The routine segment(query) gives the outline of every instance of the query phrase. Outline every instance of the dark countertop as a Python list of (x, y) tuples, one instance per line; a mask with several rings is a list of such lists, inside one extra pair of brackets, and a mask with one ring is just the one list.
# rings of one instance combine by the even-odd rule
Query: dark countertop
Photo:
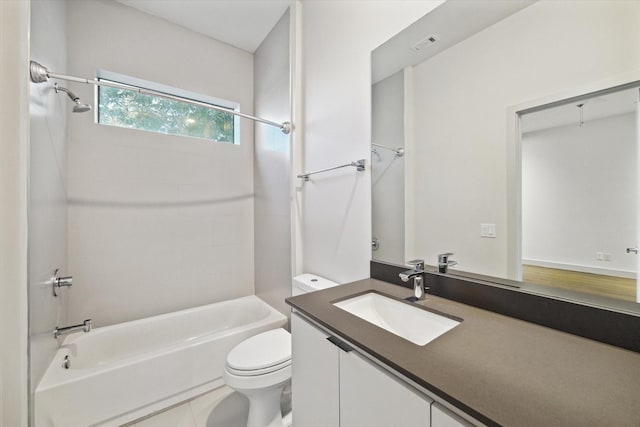
[(393, 369), (484, 423), (510, 426), (640, 426), (640, 354), (431, 295), (418, 304), (464, 320), (461, 324), (424, 346), (418, 346), (332, 305), (331, 302), (371, 290), (401, 299), (412, 295), (412, 290), (375, 279), (366, 279), (345, 285), (286, 299), (288, 304), (344, 339), (354, 344)]

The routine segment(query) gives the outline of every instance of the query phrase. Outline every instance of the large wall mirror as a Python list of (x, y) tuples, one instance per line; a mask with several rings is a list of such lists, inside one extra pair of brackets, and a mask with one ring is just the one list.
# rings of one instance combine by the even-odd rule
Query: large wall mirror
[(407, 259), (422, 258), (434, 266), (439, 253), (452, 252), (457, 263), (451, 273), (489, 276), (501, 284), (513, 281), (522, 288), (533, 282), (537, 291), (640, 312), (637, 280), (639, 231), (638, 195), (640, 43), (640, 2), (608, 0), (578, 1), (473, 1), (457, 0), (444, 3), (372, 52), (372, 138), (373, 260), (403, 265)]

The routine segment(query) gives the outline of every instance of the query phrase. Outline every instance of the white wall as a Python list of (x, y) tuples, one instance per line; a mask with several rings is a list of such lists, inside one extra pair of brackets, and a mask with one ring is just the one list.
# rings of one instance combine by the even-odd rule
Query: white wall
[[(372, 252), (372, 258), (401, 265), (406, 261), (404, 253), (405, 235), (405, 195), (404, 191), (405, 169), (404, 165), (405, 157), (399, 157), (392, 151), (378, 147), (374, 147), (376, 152), (371, 154), (372, 220), (372, 236), (378, 239), (378, 249)], [(400, 71), (378, 82), (372, 86), (372, 142), (394, 149), (404, 147), (404, 125), (405, 121), (404, 110), (404, 72)]]
[[(408, 194), (421, 194), (415, 200), (414, 220), (406, 228), (410, 251), (406, 257), (426, 257), (428, 263), (434, 264), (438, 252), (455, 251), (460, 269), (495, 276), (507, 276), (507, 181), (507, 108), (549, 95), (581, 87), (640, 67), (640, 3), (621, 1), (552, 2), (541, 1), (471, 37), (414, 68), (415, 117), (418, 125), (415, 130), (415, 152), (411, 160), (416, 162), (413, 188), (408, 188)], [(480, 223), (495, 223), (497, 239), (480, 238)]]
[[(91, 113), (69, 116), (69, 265), (75, 282), (70, 294), (69, 322), (76, 322), (92, 317), (97, 327), (246, 295), (254, 293), (253, 234), (253, 122), (241, 119), (241, 145), (230, 145), (95, 124)], [(253, 58), (250, 54), (115, 2), (90, 0), (70, 3), (68, 19), (69, 74), (92, 77), (99, 68), (183, 89), (240, 103), (242, 112), (253, 114)], [(73, 88), (84, 101), (92, 99), (92, 88), (75, 84)]]
[[(58, 348), (58, 344), (51, 334), (55, 326), (66, 326), (68, 289), (61, 289), (57, 298), (53, 296), (50, 280), (55, 269), (59, 269), (59, 276), (69, 275), (67, 259), (67, 147), (66, 123), (72, 104), (64, 93), (55, 94), (53, 80), (46, 83), (31, 84), (30, 115), (29, 200), (29, 261), (30, 369), (31, 392), (33, 392)], [(31, 8), (30, 53), (32, 59), (57, 72), (65, 73), (67, 63), (66, 36), (66, 1), (32, 1)]]
[[(366, 1), (312, 0), (303, 2), (303, 71), (304, 149), (302, 169), (310, 171), (339, 165), (363, 158), (370, 160), (371, 122), (371, 100), (370, 57), (371, 51), (408, 25), (438, 5), (441, 1), (402, 1), (400, 6), (398, 1)], [(303, 202), (302, 236), (303, 270), (321, 275), (341, 283), (368, 277), (371, 254), (371, 184), (369, 164), (366, 172), (358, 172), (353, 168), (343, 169), (312, 177), (310, 182), (299, 184)]]
[[(614, 270), (608, 273), (636, 272), (636, 256), (627, 254), (625, 248), (634, 246), (637, 232), (636, 200), (637, 196), (636, 133), (635, 112), (596, 120), (588, 120), (581, 126), (574, 124), (526, 133), (522, 137), (522, 176), (523, 260), (559, 264), (559, 268), (571, 268), (581, 271), (607, 273), (598, 269)], [(611, 261), (597, 261), (596, 251), (611, 254)]]
[(29, 120), (28, 57), (29, 3), (21, 1), (0, 1), (0, 90), (0, 278), (0, 320), (3, 326), (0, 330), (0, 425), (10, 427), (26, 427), (28, 422), (28, 372), (27, 247), (27, 173)]
[[(290, 205), (291, 153), (290, 136), (282, 133), (277, 127), (256, 123), (255, 134), (254, 187), (255, 191), (254, 214), (255, 245), (254, 249), (255, 267), (255, 294), (287, 316), (290, 312), (289, 306), (283, 301), (291, 294), (291, 218)], [(254, 83), (255, 115), (279, 122), (290, 121), (290, 85), (289, 68), (290, 14), (288, 10), (279, 21), (254, 54)]]

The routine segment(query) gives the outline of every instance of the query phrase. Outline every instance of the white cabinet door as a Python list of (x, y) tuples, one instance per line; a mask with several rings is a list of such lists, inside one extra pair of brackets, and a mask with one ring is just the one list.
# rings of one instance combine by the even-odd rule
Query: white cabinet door
[(340, 419), (342, 427), (387, 427), (391, 426), (414, 427), (430, 427), (430, 406), (432, 401), (354, 351), (346, 353), (340, 350)]
[(330, 336), (294, 312), (291, 317), (292, 345), (292, 395), (293, 423), (294, 427), (387, 427), (391, 426), (414, 427), (469, 427), (473, 425), (430, 399), (363, 356), (354, 351), (340, 339), (335, 340), (335, 344), (329, 341)]
[(292, 420), (295, 427), (339, 427), (339, 348), (326, 340), (328, 336), (295, 313), (291, 317), (292, 347)]
[(474, 425), (455, 414), (446, 409), (437, 403), (433, 403), (431, 409), (431, 415), (432, 427), (470, 427)]

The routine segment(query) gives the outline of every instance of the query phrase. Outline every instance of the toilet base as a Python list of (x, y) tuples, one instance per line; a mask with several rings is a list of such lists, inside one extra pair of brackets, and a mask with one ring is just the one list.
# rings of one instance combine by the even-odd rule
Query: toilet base
[(292, 412), (290, 411), (281, 417), (283, 418), (283, 427), (292, 427)]
[(254, 390), (235, 390), (247, 397), (249, 401), (249, 411), (247, 427), (283, 427), (283, 419), (281, 409), (281, 400), (282, 392), (287, 383), (286, 381), (268, 389)]

